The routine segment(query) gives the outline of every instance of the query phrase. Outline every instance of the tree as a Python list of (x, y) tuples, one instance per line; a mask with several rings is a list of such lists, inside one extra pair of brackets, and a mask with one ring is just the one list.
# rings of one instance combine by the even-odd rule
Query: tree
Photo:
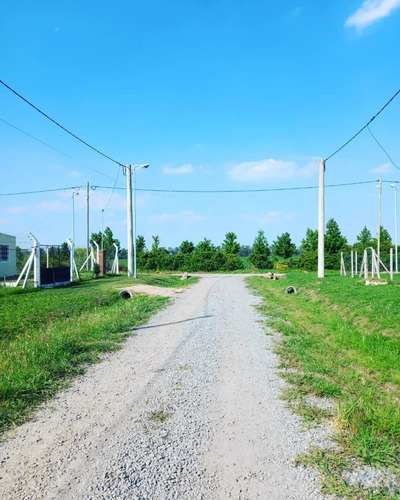
[(239, 255), (241, 257), (247, 257), (251, 254), (252, 250), (252, 247), (248, 245), (242, 245), (240, 246)]
[(237, 237), (235, 233), (229, 232), (225, 234), (225, 238), (222, 244), (222, 252), (224, 260), (222, 265), (222, 269), (226, 271), (232, 271), (244, 268), (243, 263), (238, 254), (240, 250), (240, 244), (236, 241)]
[(372, 235), (370, 231), (368, 230), (366, 226), (364, 226), (360, 233), (357, 237), (357, 241), (354, 247), (358, 252), (362, 252), (368, 247), (372, 246), (373, 242)]
[(190, 266), (191, 270), (197, 270), (209, 272), (214, 271), (220, 268), (221, 262), (220, 263), (221, 256), (217, 254), (218, 250), (216, 248), (211, 242), (211, 240), (204, 238), (204, 240), (200, 241), (196, 247), (191, 257), (190, 262)]
[(288, 259), (295, 254), (297, 250), (295, 244), (291, 243), (291, 238), (288, 232), (284, 232), (281, 236), (277, 237), (277, 240), (273, 244), (273, 250), (275, 255), (283, 258), (284, 259)]
[[(388, 231), (382, 226), (380, 226), (380, 252), (388, 253), (389, 252), (391, 247), (392, 247), (392, 239)], [(377, 238), (374, 238), (372, 242), (372, 246), (377, 250)]]
[(191, 242), (187, 240), (186, 240), (182, 242), (179, 248), (179, 253), (184, 254), (189, 254), (194, 252), (195, 248), (194, 244)]
[(325, 262), (326, 268), (331, 269), (337, 269), (340, 265), (340, 252), (348, 250), (349, 246), (346, 238), (342, 235), (337, 222), (332, 218), (326, 223), (325, 246)]
[(90, 240), (96, 242), (100, 247), (101, 249), (102, 239), (103, 241), (103, 248), (106, 249), (113, 247), (114, 242), (120, 249), (120, 242), (118, 239), (114, 238), (112, 230), (107, 226), (103, 234), (100, 230), (98, 233), (92, 233), (91, 236)]
[(302, 240), (301, 245), (301, 249), (302, 253), (304, 253), (312, 251), (317, 251), (318, 249), (318, 230), (313, 230), (309, 228), (307, 228), (306, 233), (306, 238)]
[(138, 255), (145, 252), (146, 250), (146, 246), (144, 237), (142, 235), (138, 235), (136, 239), (136, 249), (137, 255)]
[(257, 237), (254, 239), (253, 250), (249, 257), (251, 264), (255, 267), (259, 269), (264, 269), (270, 267), (271, 263), (269, 258), (270, 254), (270, 249), (266, 238), (263, 231), (259, 229)]
[(222, 250), (223, 250), (225, 254), (232, 255), (236, 255), (238, 254), (240, 249), (240, 245), (237, 241), (237, 237), (233, 232), (230, 232), (226, 233), (225, 238), (222, 244)]

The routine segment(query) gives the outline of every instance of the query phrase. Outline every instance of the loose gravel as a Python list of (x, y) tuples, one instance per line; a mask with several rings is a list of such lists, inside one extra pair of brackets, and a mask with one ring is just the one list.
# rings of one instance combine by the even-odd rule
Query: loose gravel
[(260, 301), (246, 289), (243, 277), (238, 275), (206, 275), (192, 288), (175, 296), (173, 304), (153, 317), (147, 325), (137, 329), (121, 351), (107, 356), (100, 364), (93, 366), (67, 390), (45, 406), (32, 421), (23, 425), (7, 436), (7, 440), (0, 445), (0, 496), (6, 500), (61, 499), (207, 499), (212, 500), (237, 499), (323, 499), (318, 476), (307, 468), (294, 466), (295, 455), (305, 452), (312, 444), (321, 446), (329, 440), (329, 433), (323, 426), (305, 430), (299, 417), (292, 414), (280, 397), (284, 383), (278, 374), (278, 359), (272, 352), (274, 335), (267, 335), (260, 316), (255, 307)]

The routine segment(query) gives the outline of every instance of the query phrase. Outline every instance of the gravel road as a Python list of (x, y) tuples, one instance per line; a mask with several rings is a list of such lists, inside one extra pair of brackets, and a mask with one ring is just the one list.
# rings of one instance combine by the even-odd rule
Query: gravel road
[(279, 398), (284, 383), (277, 374), (278, 359), (272, 352), (274, 337), (266, 334), (261, 317), (254, 307), (260, 299), (251, 295), (245, 285), (243, 275), (207, 275), (191, 288), (175, 296), (173, 304), (153, 317), (147, 325), (137, 329), (121, 351), (105, 357), (102, 363), (93, 366), (68, 389), (40, 410), (34, 420), (19, 427), (0, 446), (0, 494), (2, 499), (158, 499), (211, 499), (272, 499), (322, 499), (318, 477), (304, 467), (294, 467), (294, 457), (313, 444), (320, 444), (327, 436), (322, 429), (305, 430), (297, 416), (293, 415)]

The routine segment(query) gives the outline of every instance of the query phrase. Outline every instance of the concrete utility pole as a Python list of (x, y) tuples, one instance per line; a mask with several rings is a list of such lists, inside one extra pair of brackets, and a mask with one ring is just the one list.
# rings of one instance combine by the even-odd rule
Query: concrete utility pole
[[(136, 251), (136, 191), (135, 170), (138, 168), (148, 168), (149, 164), (143, 164), (139, 165), (127, 165), (126, 169), (127, 183), (127, 210), (128, 256), (128, 276), (131, 277), (137, 278), (137, 269), (136, 262), (137, 258)], [(132, 170), (133, 168), (133, 186), (134, 202), (133, 206), (134, 214), (134, 218), (132, 215)]]
[(325, 221), (324, 188), (325, 159), (320, 159), (319, 164), (319, 199), (318, 222), (318, 278), (325, 278), (324, 255), (324, 237)]
[(381, 210), (382, 190), (382, 175), (380, 175), (379, 182), (378, 186), (377, 187), (379, 190), (378, 212), (378, 224), (377, 245), (377, 250), (378, 262), (379, 264), (380, 256), (380, 247), (381, 227)]
[(398, 271), (398, 245), (397, 224), (397, 184), (393, 183), (395, 184), (391, 184), (391, 187), (394, 188), (394, 210), (395, 230), (395, 268), (396, 274)]
[(87, 258), (86, 265), (86, 269), (88, 272), (89, 268), (89, 243), (90, 245), (89, 236), (89, 182), (87, 182), (87, 191), (86, 195), (87, 199), (86, 216), (86, 260)]
[(128, 277), (133, 277), (133, 225), (132, 202), (132, 186), (131, 169), (131, 165), (126, 165), (127, 190), (127, 249), (128, 253), (127, 266), (127, 271)]

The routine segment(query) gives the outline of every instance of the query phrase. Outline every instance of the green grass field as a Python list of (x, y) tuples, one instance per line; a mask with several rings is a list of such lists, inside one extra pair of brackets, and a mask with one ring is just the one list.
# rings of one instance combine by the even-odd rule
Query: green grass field
[(133, 333), (131, 329), (145, 322), (153, 314), (168, 303), (169, 298), (135, 295), (129, 300), (119, 300), (120, 289), (134, 283), (170, 287), (181, 287), (196, 282), (196, 277), (183, 282), (178, 276), (154, 273), (141, 275), (137, 280), (121, 276), (105, 277), (55, 289), (26, 289), (0, 288), (0, 433), (21, 422), (41, 403), (67, 384), (71, 377), (82, 372), (86, 364), (98, 362), (100, 353), (117, 349), (125, 338)]
[[(323, 279), (317, 279), (315, 273), (294, 272), (288, 274), (287, 279), (275, 281), (259, 277), (249, 278), (250, 286), (265, 298), (261, 310), (266, 316), (266, 325), (282, 334), (276, 348), (284, 367), (292, 369), (281, 372), (291, 385), (285, 394), (290, 404), (306, 421), (317, 423), (324, 420), (334, 427), (340, 450), (326, 452), (316, 449), (306, 456), (299, 458), (299, 463), (314, 464), (324, 475), (324, 491), (352, 498), (399, 498), (400, 490), (394, 493), (387, 490), (373, 493), (354, 489), (345, 481), (345, 471), (352, 467), (351, 457), (356, 457), (359, 462), (393, 471), (400, 480), (400, 291), (398, 275), (395, 283), (384, 286), (366, 286), (360, 280), (331, 275)], [(336, 402), (336, 411), (322, 410), (308, 403), (306, 398), (311, 395), (328, 398)], [(283, 293), (288, 285), (296, 286), (298, 293), (290, 294)]]

